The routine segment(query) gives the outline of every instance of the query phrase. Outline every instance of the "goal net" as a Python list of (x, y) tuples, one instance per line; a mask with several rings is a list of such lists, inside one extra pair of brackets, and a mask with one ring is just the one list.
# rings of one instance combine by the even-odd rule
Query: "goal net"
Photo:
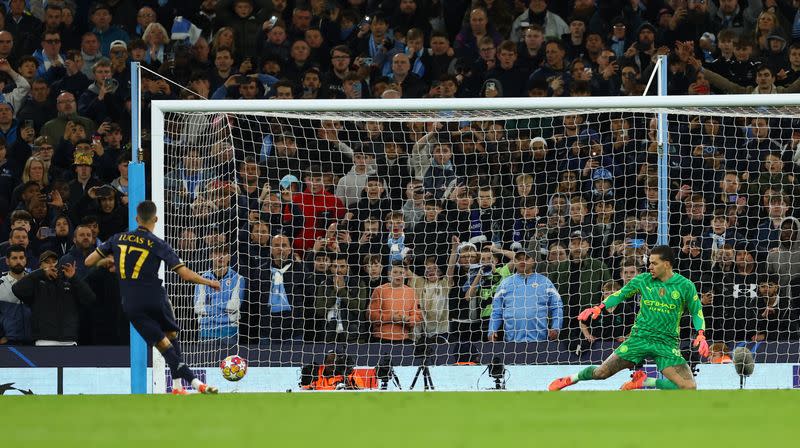
[[(678, 332), (684, 355), (691, 363), (724, 363), (732, 349), (743, 344), (755, 351), (759, 362), (796, 362), (798, 322), (797, 286), (800, 259), (796, 177), (800, 162), (800, 112), (797, 106), (707, 105), (650, 98), (606, 102), (574, 98), (560, 103), (502, 101), (444, 108), (433, 103), (371, 101), (372, 111), (350, 102), (320, 103), (318, 111), (303, 101), (242, 102), (186, 102), (154, 103), (153, 196), (161, 207), (161, 232), (190, 268), (221, 280), (222, 292), (187, 285), (170, 272), (165, 274), (166, 287), (180, 324), (189, 364), (214, 368), (228, 353), (244, 356), (252, 367), (296, 367), (320, 361), (329, 350), (351, 355), (356, 365), (373, 366), (388, 357), (394, 366), (484, 364), (498, 358), (507, 365), (584, 364), (598, 363), (627, 337), (641, 305), (633, 296), (606, 316), (585, 325), (576, 320), (581, 309), (598, 303), (638, 273), (646, 272), (649, 251), (661, 242), (675, 249), (677, 271), (695, 282), (703, 308), (713, 357), (701, 360), (688, 347), (694, 333), (687, 315)], [(534, 273), (529, 291), (495, 300), (499, 283), (518, 271)], [(666, 114), (668, 144), (658, 143), (658, 112)], [(667, 151), (665, 170), (659, 171), (661, 151)], [(659, 214), (663, 192), (668, 202)]]

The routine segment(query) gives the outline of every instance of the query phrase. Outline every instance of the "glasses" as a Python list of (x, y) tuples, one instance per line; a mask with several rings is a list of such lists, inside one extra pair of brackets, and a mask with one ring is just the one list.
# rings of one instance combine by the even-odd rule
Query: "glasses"
[(58, 99), (57, 104), (62, 104), (75, 103), (75, 100), (73, 99), (69, 99), (65, 100), (59, 100)]
[(45, 43), (53, 45), (61, 43), (61, 40), (59, 39), (47, 39), (49, 40), (44, 40)]
[(125, 50), (114, 50), (116, 51), (111, 51), (111, 55), (115, 56), (119, 56), (124, 55), (127, 53)]
[(12, 43), (12, 40), (0, 40), (0, 44), (8, 44)]

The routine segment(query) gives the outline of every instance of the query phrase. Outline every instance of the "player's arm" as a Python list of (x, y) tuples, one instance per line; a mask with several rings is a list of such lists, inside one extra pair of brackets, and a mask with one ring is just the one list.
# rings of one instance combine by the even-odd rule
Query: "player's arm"
[(87, 268), (90, 268), (96, 266), (101, 268), (105, 268), (111, 263), (113, 263), (113, 258), (110, 258), (112, 254), (111, 238), (103, 243), (85, 258), (84, 263)]
[(174, 269), (173, 269), (178, 275), (182, 280), (192, 283), (197, 284), (208, 286), (215, 290), (219, 291), (221, 287), (219, 281), (205, 278), (195, 272), (184, 265), (181, 265)]
[(636, 276), (619, 290), (608, 297), (600, 304), (584, 310), (579, 314), (578, 319), (585, 322), (590, 316), (593, 320), (598, 317), (604, 308), (611, 309), (615, 307), (623, 301), (632, 296), (640, 292), (640, 276)]
[(709, 347), (704, 334), (705, 330), (705, 322), (701, 303), (695, 286), (692, 282), (687, 291), (689, 294), (683, 297), (690, 297), (687, 304), (687, 307), (691, 315), (693, 328), (697, 331), (697, 335), (693, 343), (693, 346), (698, 348), (698, 353), (704, 357), (708, 357), (710, 353)]

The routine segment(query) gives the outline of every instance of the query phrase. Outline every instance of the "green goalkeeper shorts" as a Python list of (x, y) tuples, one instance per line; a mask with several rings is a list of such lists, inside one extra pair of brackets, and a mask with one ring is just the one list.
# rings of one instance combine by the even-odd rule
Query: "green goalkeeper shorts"
[(661, 371), (668, 367), (677, 365), (686, 364), (686, 362), (677, 346), (668, 344), (639, 336), (630, 336), (627, 340), (616, 349), (614, 353), (622, 359), (637, 364), (648, 358), (655, 360), (658, 370)]

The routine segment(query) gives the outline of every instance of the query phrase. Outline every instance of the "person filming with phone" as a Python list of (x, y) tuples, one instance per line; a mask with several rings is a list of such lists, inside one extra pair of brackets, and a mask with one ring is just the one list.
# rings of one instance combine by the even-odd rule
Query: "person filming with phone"
[(81, 94), (78, 103), (78, 111), (80, 115), (85, 116), (91, 119), (96, 123), (107, 121), (120, 122), (122, 114), (125, 110), (121, 89), (118, 81), (112, 77), (112, 71), (111, 62), (106, 58), (101, 58), (91, 67), (95, 78), (95, 82), (91, 84), (85, 92)]

